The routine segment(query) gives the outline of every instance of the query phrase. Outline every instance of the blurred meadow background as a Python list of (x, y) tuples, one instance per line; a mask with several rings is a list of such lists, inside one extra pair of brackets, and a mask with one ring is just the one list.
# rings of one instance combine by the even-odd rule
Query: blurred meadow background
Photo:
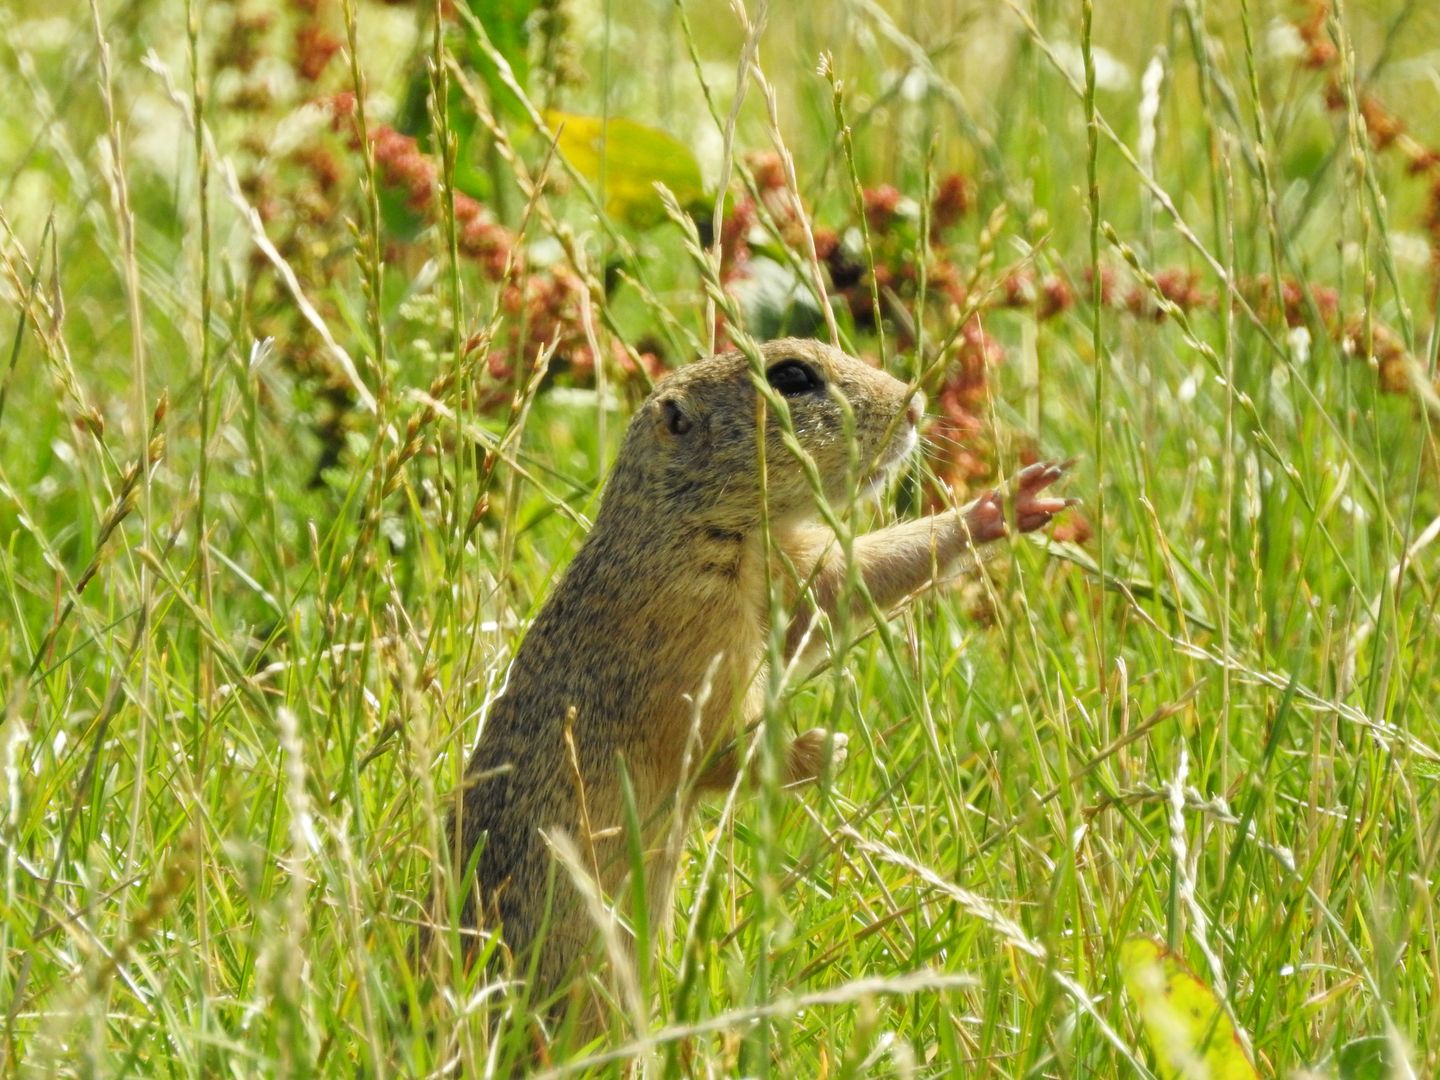
[[(106, 1076), (604, 1075), (1413, 1077), (1440, 1073), (1440, 937), (1434, 905), (1440, 829), (1436, 300), (1440, 277), (1440, 10), (1422, 0), (1175, 0), (1167, 4), (605, 1), (11, 0), (0, 15), (0, 1076)], [(829, 336), (925, 389), (930, 403), (926, 453), (857, 528), (968, 499), (1035, 457), (1077, 458), (1064, 492), (1083, 501), (1040, 541), (1020, 541), (775, 699), (768, 724), (848, 732), (851, 761), (825, 788), (707, 807), (690, 836), (670, 932), (642, 927), (641, 995), (616, 1005), (605, 1041), (540, 1026), (517, 987), (459, 963), (460, 939), (445, 936), (421, 973), (409, 958), (431, 892), (461, 895), (441, 853), (447, 802), (523, 628), (582, 539), (629, 412), (663, 372), (740, 338)], [(1155, 1017), (1156, 996), (1193, 1003), (1207, 1036)], [(1162, 942), (1149, 983), (1134, 957)]]

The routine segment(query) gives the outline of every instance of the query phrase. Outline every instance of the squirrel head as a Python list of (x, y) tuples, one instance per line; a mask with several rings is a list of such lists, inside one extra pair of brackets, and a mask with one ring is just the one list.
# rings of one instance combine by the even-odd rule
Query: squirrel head
[[(814, 488), (796, 446), (813, 461), (824, 497), (839, 508), (868, 486), (873, 488), (916, 445), (916, 428), (923, 409), (923, 396), (889, 375), (830, 346), (813, 340), (783, 339), (760, 345), (761, 377), (773, 393), (769, 400), (757, 390), (757, 375), (750, 361), (739, 351), (704, 359), (672, 373), (657, 386), (632, 420), (611, 483), (621, 483), (678, 524), (746, 533), (761, 521), (761, 488), (757, 433), (764, 424), (765, 496), (771, 521), (780, 526), (817, 516)], [(773, 403), (777, 399), (788, 411), (793, 444)]]

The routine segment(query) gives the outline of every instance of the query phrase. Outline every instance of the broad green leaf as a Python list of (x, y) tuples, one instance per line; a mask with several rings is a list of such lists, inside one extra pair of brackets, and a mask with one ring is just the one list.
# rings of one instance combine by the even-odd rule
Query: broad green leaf
[(1348, 1043), (1339, 1050), (1337, 1063), (1339, 1080), (1390, 1080), (1393, 1076), (1412, 1075), (1392, 1067), (1398, 1053), (1385, 1036), (1368, 1036), (1356, 1039)]
[[(528, 113), (500, 75), (495, 56), (505, 61), (518, 85), (526, 86), (529, 74), (530, 27), (540, 0), (462, 0), (476, 22), (463, 18), (447, 21), (447, 44), (457, 62), (485, 84), (492, 109), (513, 127), (528, 127)], [(488, 204), (504, 196), (480, 164), (490, 141), (461, 87), (451, 80), (446, 105), (448, 130), (458, 143), (452, 180), (459, 191)], [(406, 86), (393, 119), (396, 129), (432, 145), (432, 79), (427, 52), (414, 58)], [(489, 45), (482, 44), (480, 31)]]
[(1139, 936), (1129, 938), (1120, 946), (1120, 967), (1125, 987), (1136, 1004), (1161, 1077), (1167, 1080), (1257, 1080), (1258, 1074), (1246, 1056), (1231, 1021), (1210, 987), (1197, 978), (1179, 958), (1154, 940)]
[(742, 313), (745, 327), (758, 340), (771, 340), (786, 336), (807, 337), (820, 335), (824, 330), (823, 315), (806, 283), (790, 266), (762, 256), (753, 257), (747, 265), (747, 272), (730, 286)]
[[(493, 48), (504, 59), (519, 86), (526, 87), (529, 75), (530, 24), (538, 5), (537, 0), (466, 0), (467, 5), (478, 21)], [(476, 33), (468, 21), (460, 20), (468, 46), (464, 51), (468, 65), (482, 76), (490, 90), (492, 102), (505, 114), (516, 119), (523, 117), (526, 113), (499, 75), (495, 62), (476, 39)]]
[(603, 119), (552, 111), (546, 112), (546, 122), (558, 137), (558, 149), (567, 161), (591, 183), (603, 183), (606, 212), (634, 226), (652, 225), (663, 217), (663, 209), (654, 186), (659, 181), (671, 190), (683, 208), (702, 203), (705, 197), (699, 166), (690, 150), (677, 139), (658, 129), (624, 118)]

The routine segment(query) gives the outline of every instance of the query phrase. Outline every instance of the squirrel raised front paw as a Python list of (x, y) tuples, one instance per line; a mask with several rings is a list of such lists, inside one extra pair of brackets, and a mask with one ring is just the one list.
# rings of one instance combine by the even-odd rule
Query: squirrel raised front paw
[(823, 774), (828, 756), (831, 772), (841, 769), (848, 758), (848, 735), (841, 733), (832, 733), (827, 729), (817, 727), (809, 730), (796, 737), (790, 744), (787, 756), (786, 785), (796, 785), (818, 781)]
[(992, 542), (1007, 536), (1009, 528), (1005, 506), (1006, 498), (1010, 500), (1015, 525), (1021, 533), (1031, 532), (1048, 525), (1053, 516), (1078, 503), (1074, 498), (1046, 497), (1040, 493), (1065, 475), (1072, 462), (1037, 462), (1022, 469), (1011, 478), (1006, 491), (993, 490), (980, 497), (964, 511), (966, 528), (973, 542), (979, 544)]

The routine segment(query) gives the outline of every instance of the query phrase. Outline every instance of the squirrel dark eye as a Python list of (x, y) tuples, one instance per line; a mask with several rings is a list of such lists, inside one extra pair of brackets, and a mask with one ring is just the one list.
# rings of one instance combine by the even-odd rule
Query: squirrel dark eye
[(798, 360), (789, 359), (777, 363), (767, 370), (767, 380), (770, 386), (785, 397), (795, 397), (818, 390), (824, 385), (818, 372), (808, 365)]
[(665, 423), (668, 431), (674, 435), (684, 435), (692, 429), (692, 422), (673, 399), (666, 399), (662, 404)]

